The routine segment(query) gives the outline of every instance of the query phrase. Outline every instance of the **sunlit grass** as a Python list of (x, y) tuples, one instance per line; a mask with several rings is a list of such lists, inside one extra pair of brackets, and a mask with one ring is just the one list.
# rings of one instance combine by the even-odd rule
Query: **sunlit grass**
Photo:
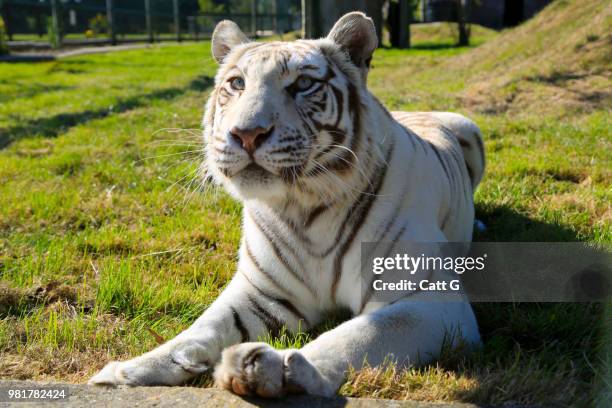
[[(142, 353), (183, 330), (215, 299), (233, 273), (240, 236), (240, 204), (195, 177), (202, 146), (198, 135), (203, 107), (215, 70), (207, 42), (72, 58), (50, 63), (0, 65), (0, 377), (82, 381), (110, 359), (123, 359)], [(369, 80), (370, 88), (392, 109), (421, 110), (457, 110), (473, 117), (484, 131), (488, 159), (487, 174), (476, 195), (477, 215), (489, 228), (475, 237), (483, 241), (611, 241), (610, 120), (606, 108), (566, 109), (544, 115), (526, 108), (519, 118), (505, 112), (483, 111), (463, 103), (462, 95), (471, 85), (469, 75), (449, 75), (449, 65), (472, 52), (469, 48), (423, 46), (412, 50), (378, 49)], [(602, 327), (603, 309), (593, 305), (479, 305), (475, 307), (485, 343), (484, 349), (468, 357), (445, 358), (436, 366), (401, 371), (392, 366), (351, 373), (342, 391), (345, 395), (436, 401), (458, 400), (492, 404), (507, 402), (587, 404), (591, 390), (602, 390), (602, 360), (610, 359)], [(312, 332), (263, 338), (278, 348), (299, 348), (332, 323)], [(482, 64), (483, 75), (492, 67)]]

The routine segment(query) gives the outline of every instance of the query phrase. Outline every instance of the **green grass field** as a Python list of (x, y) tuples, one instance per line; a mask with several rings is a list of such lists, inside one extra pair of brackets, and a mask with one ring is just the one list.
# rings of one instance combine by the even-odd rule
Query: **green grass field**
[[(206, 42), (79, 57), (39, 64), (0, 64), (0, 378), (83, 381), (111, 359), (125, 359), (150, 349), (186, 328), (217, 296), (233, 273), (240, 234), (240, 205), (212, 186), (202, 186), (195, 173), (201, 157), (200, 120), (216, 68)], [(533, 21), (512, 32), (495, 33), (476, 31), (476, 48), (455, 48), (438, 28), (434, 43), (427, 35), (413, 50), (378, 49), (369, 81), (371, 90), (391, 109), (457, 111), (471, 116), (483, 129), (489, 165), (476, 197), (477, 215), (489, 228), (474, 238), (481, 241), (567, 241), (612, 242), (610, 83), (610, 56), (601, 54), (610, 44), (610, 6), (601, 1), (560, 1), (547, 11), (551, 24)], [(476, 304), (476, 311), (485, 344), (480, 352), (465, 358), (449, 351), (437, 365), (412, 370), (370, 369), (352, 373), (340, 392), (345, 395), (430, 401), (469, 401), (486, 404), (515, 403), (584, 406), (611, 396), (612, 335), (609, 331), (612, 309), (601, 304)], [(280, 347), (303, 345), (312, 333), (268, 340)], [(565, 53), (555, 52), (557, 41), (564, 41)], [(572, 24), (558, 16), (572, 14)], [(559, 67), (569, 54), (575, 59)], [(207, 378), (193, 384), (209, 385)]]

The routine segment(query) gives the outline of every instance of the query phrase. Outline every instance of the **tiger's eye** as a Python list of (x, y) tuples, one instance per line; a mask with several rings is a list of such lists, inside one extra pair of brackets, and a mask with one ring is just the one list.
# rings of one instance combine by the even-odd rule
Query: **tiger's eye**
[(231, 79), (230, 78), (229, 82), (232, 89), (237, 90), (244, 90), (245, 86), (245, 83), (243, 78), (239, 77), (235, 77)]
[(307, 76), (301, 75), (303, 76), (298, 77), (294, 83), (294, 89), (299, 92), (307, 90), (312, 87), (314, 83), (313, 79)]

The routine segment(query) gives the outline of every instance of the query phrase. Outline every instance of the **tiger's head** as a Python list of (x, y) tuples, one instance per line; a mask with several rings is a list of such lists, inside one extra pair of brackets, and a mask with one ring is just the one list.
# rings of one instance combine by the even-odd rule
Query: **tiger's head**
[(281, 200), (300, 194), (313, 200), (326, 200), (345, 186), (363, 177), (357, 162), (367, 149), (362, 136), (364, 98), (369, 95), (365, 86), (370, 60), (378, 42), (372, 19), (357, 11), (341, 17), (326, 38), (315, 40), (301, 40), (290, 42), (251, 42), (233, 21), (223, 21), (218, 24), (212, 36), (212, 54), (220, 66), (215, 79), (215, 88), (207, 102), (204, 123), (208, 173), (239, 199)]

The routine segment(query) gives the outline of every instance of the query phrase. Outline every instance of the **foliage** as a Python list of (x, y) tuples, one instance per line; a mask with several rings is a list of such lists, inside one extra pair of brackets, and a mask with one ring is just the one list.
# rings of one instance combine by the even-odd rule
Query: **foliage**
[(200, 10), (201, 12), (210, 13), (217, 13), (224, 12), (225, 10), (225, 2), (223, 3), (213, 0), (199, 0), (199, 4)]
[(198, 0), (199, 2), (201, 12), (222, 13), (251, 13), (252, 1), (250, 0)]
[(8, 37), (6, 31), (6, 27), (3, 19), (0, 15), (0, 55), (8, 54), (9, 53), (8, 44)]
[(47, 21), (47, 32), (48, 40), (50, 44), (52, 49), (59, 49), (61, 46), (61, 34), (60, 29), (54, 22), (53, 18), (49, 17)]
[(94, 36), (102, 34), (107, 34), (109, 30), (109, 26), (108, 21), (105, 15), (98, 13), (95, 17), (91, 18), (88, 23), (89, 31), (90, 29)]

